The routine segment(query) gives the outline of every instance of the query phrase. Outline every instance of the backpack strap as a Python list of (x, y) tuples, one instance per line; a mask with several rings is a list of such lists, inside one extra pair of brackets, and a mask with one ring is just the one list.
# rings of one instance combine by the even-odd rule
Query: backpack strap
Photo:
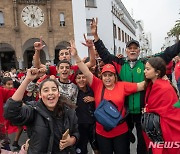
[(102, 102), (104, 95), (105, 87), (104, 84), (102, 89), (101, 96), (101, 100)]

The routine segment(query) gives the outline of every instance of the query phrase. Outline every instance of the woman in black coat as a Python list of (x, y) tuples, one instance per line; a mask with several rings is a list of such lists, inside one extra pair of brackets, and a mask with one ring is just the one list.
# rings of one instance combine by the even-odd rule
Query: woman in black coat
[[(22, 105), (22, 98), (28, 84), (36, 78), (41, 72), (37, 68), (32, 68), (28, 70), (26, 77), (20, 86), (14, 94), (6, 103), (4, 108), (5, 112), (4, 114), (5, 118), (11, 121), (15, 125), (26, 125), (28, 128), (28, 135), (30, 139), (29, 144), (28, 154), (66, 154), (71, 153), (71, 154), (75, 153), (74, 145), (77, 141), (79, 137), (77, 119), (75, 111), (67, 106), (59, 99), (60, 95), (58, 84), (55, 80), (51, 79), (47, 79), (43, 81), (40, 85), (39, 90), (39, 96), (40, 100), (37, 102), (33, 101), (27, 105)], [(66, 139), (62, 139), (63, 133), (69, 128), (69, 133)]]

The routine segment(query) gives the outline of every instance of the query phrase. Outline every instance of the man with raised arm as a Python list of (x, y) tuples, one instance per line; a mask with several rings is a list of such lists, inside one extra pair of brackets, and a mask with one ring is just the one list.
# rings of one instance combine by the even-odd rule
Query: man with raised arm
[[(126, 45), (126, 51), (127, 57), (121, 58), (116, 57), (116, 55), (112, 55), (105, 46), (102, 41), (99, 37), (97, 31), (97, 17), (96, 20), (92, 18), (91, 27), (91, 32), (94, 37), (94, 44), (99, 55), (102, 59), (105, 64), (110, 63), (114, 65), (116, 69), (116, 72), (121, 80), (123, 81), (134, 82), (140, 82), (144, 80), (144, 65), (145, 59), (141, 59), (139, 58), (140, 50), (140, 46), (138, 41), (134, 40), (130, 40)], [(142, 154), (146, 153), (146, 148), (144, 140), (142, 133), (141, 124), (141, 111), (144, 106), (144, 92), (142, 91), (133, 94), (127, 97), (125, 101), (128, 106), (130, 114), (127, 120), (130, 130), (130, 141), (133, 142), (135, 141), (135, 137), (133, 140), (133, 136), (131, 132), (135, 125), (136, 128), (137, 136), (137, 152), (138, 154)], [(177, 41), (179, 42), (170, 47), (166, 48), (166, 50), (158, 55), (159, 56), (164, 59), (164, 61), (168, 64), (174, 56), (175, 57), (180, 51), (180, 41)]]

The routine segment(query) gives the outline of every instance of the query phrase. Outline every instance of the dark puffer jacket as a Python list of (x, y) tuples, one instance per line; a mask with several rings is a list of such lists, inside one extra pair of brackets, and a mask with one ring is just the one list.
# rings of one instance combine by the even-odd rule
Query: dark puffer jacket
[[(53, 120), (50, 114), (45, 106), (41, 100), (40, 99), (37, 103), (33, 101), (28, 104), (30, 105), (23, 105), (22, 107), (22, 102), (17, 102), (13, 100), (11, 99), (12, 98), (8, 99), (4, 107), (4, 117), (9, 120), (15, 125), (26, 125), (28, 129), (28, 136), (30, 137), (30, 141), (29, 145), (28, 154), (51, 154), (54, 140), (53, 124)], [(70, 109), (69, 107), (65, 106), (64, 109), (65, 110), (64, 125), (65, 130), (69, 128), (70, 134), (70, 136), (75, 136), (78, 141), (79, 137), (79, 134), (78, 129), (77, 118), (74, 110)], [(69, 147), (62, 151), (57, 153), (64, 154), (74, 153), (74, 149), (73, 147)]]

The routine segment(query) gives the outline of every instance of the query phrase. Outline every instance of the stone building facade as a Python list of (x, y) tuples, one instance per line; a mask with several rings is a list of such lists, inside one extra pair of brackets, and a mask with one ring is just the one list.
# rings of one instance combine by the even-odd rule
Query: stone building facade
[(72, 0), (0, 0), (0, 69), (8, 70), (12, 67), (20, 68), (31, 67), (32, 65), (32, 59), (34, 52), (33, 45), (35, 41), (39, 41), (40, 36), (44, 37), (43, 38), (43, 42), (46, 46), (41, 53), (41, 60), (44, 64), (47, 61), (51, 61), (51, 63), (57, 62), (58, 52), (60, 49), (67, 46), (69, 40), (74, 39), (73, 21), (72, 8)]

